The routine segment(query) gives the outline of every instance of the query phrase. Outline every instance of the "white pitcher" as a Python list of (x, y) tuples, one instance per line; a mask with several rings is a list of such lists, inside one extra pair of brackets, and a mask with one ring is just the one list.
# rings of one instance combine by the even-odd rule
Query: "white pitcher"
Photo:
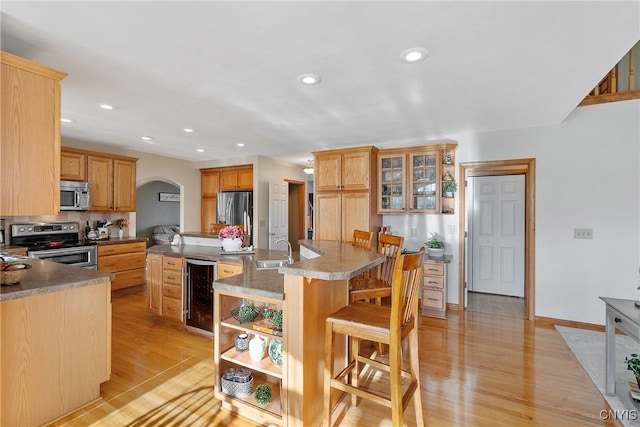
[(250, 340), (249, 345), (249, 350), (250, 358), (254, 361), (260, 361), (264, 357), (266, 348), (266, 340), (259, 335), (254, 333), (254, 337)]

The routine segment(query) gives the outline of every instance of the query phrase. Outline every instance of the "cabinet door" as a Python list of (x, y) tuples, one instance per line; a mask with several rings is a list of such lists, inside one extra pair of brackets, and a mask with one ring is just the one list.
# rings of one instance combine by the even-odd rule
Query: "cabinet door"
[(61, 151), (61, 167), (60, 180), (78, 181), (87, 181), (86, 164), (87, 160), (85, 154), (65, 151)]
[(332, 192), (328, 193), (316, 193), (315, 203), (314, 207), (315, 213), (315, 227), (314, 232), (315, 236), (315, 240), (319, 240), (340, 241), (342, 236), (340, 220), (341, 216), (341, 193), (337, 192)]
[(341, 201), (342, 205), (341, 215), (342, 221), (342, 241), (351, 241), (354, 229), (365, 230), (370, 230), (370, 218), (371, 200), (368, 192), (361, 192), (355, 193), (343, 192)]
[(364, 152), (346, 153), (342, 155), (342, 173), (341, 188), (344, 190), (365, 190), (370, 188), (370, 151)]
[(218, 270), (218, 279), (222, 279), (243, 273), (242, 265), (237, 263), (221, 262), (219, 261), (217, 266)]
[(128, 160), (120, 159), (115, 158), (113, 162), (113, 196), (114, 198), (113, 207), (115, 211), (126, 212), (132, 212), (136, 211), (136, 162)]
[(245, 190), (249, 191), (253, 189), (253, 167), (248, 167), (246, 168), (242, 168), (238, 169), (237, 174), (237, 179), (238, 189)]
[(90, 210), (101, 211), (107, 211), (113, 209), (113, 162), (111, 158), (98, 156), (90, 156), (87, 157), (88, 181), (90, 185)]
[(163, 278), (162, 259), (162, 255), (152, 254), (147, 254), (147, 289), (149, 301), (149, 310), (157, 314), (161, 314), (162, 294), (162, 282)]
[(430, 152), (416, 153), (410, 154), (409, 159), (410, 170), (409, 175), (410, 190), (409, 201), (409, 212), (434, 213), (440, 213), (440, 190), (438, 183), (440, 182), (439, 171), (439, 152), (435, 151)]
[(237, 170), (225, 170), (221, 171), (220, 176), (220, 186), (222, 191), (234, 191), (238, 189), (238, 175)]
[(378, 159), (379, 171), (378, 177), (379, 181), (378, 210), (379, 213), (401, 213), (406, 211), (406, 186), (405, 182), (406, 170), (406, 154), (398, 154), (394, 155), (380, 155)]
[(216, 211), (217, 201), (216, 197), (203, 197), (201, 200), (201, 232), (211, 232), (211, 224), (216, 224)]
[(201, 197), (215, 197), (220, 190), (220, 171), (201, 171)]
[(341, 186), (342, 154), (337, 153), (332, 153), (328, 154), (322, 154), (316, 155), (315, 162), (315, 191), (340, 190)]
[(0, 99), (0, 184), (2, 188), (0, 192), (0, 215), (56, 215), (59, 211), (60, 151), (60, 86), (57, 80), (46, 76), (46, 66), (34, 72), (3, 63), (15, 57), (17, 62), (29, 62), (8, 54), (1, 52), (0, 57), (3, 61), (0, 71), (1, 94)]

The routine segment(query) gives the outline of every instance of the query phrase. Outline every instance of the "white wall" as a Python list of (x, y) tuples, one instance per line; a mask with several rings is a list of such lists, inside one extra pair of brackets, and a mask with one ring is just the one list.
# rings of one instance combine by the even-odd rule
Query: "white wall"
[[(453, 138), (459, 142), (456, 158), (457, 162), (465, 162), (523, 158), (536, 158), (536, 217), (535, 244), (536, 316), (549, 317), (604, 325), (605, 307), (599, 296), (637, 299), (638, 295), (640, 248), (640, 101), (635, 100), (577, 108), (561, 125), (459, 136)], [(573, 238), (573, 228), (593, 228), (593, 240), (577, 240)], [(448, 301), (457, 302), (457, 273), (455, 281), (449, 280)]]

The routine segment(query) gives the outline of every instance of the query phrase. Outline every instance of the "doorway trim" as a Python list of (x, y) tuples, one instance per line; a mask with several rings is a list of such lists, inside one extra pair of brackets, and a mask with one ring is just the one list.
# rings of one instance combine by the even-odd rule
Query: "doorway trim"
[(536, 162), (534, 158), (460, 163), (459, 176), (464, 179), (464, 185), (460, 185), (459, 204), (459, 231), (458, 258), (460, 259), (458, 275), (459, 279), (458, 292), (459, 290), (458, 300), (461, 313), (465, 312), (465, 289), (467, 281), (466, 272), (466, 263), (467, 223), (465, 190), (468, 177), (509, 175), (520, 174), (525, 174), (525, 236), (524, 253), (526, 313), (527, 320), (535, 321), (535, 168)]

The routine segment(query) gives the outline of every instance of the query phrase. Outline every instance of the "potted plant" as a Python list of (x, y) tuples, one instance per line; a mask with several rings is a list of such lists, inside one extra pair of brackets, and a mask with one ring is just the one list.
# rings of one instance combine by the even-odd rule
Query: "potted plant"
[(261, 405), (265, 405), (271, 401), (272, 397), (272, 391), (269, 385), (265, 384), (261, 384), (256, 387), (255, 393), (255, 399), (257, 403)]
[(444, 196), (449, 198), (453, 197), (453, 193), (457, 191), (457, 183), (454, 181), (449, 181), (451, 182), (447, 182), (443, 183), (443, 187), (442, 187), (444, 194)]
[(118, 237), (123, 237), (124, 233), (123, 228), (128, 227), (128, 219), (126, 218), (120, 218), (115, 221), (115, 224), (118, 228)]
[(283, 318), (283, 310), (270, 310), (263, 313), (263, 317), (270, 319), (273, 323), (274, 330), (273, 334), (278, 336), (282, 336)]
[(625, 357), (625, 362), (626, 366), (629, 371), (633, 372), (639, 387), (640, 387), (640, 356), (636, 352)]
[(239, 251), (241, 248), (243, 243), (244, 233), (240, 227), (231, 225), (225, 227), (220, 230), (219, 234), (219, 238), (222, 244), (224, 251), (232, 252), (233, 251)]
[(437, 233), (431, 233), (431, 237), (425, 244), (427, 251), (430, 256), (437, 257), (442, 257), (444, 254), (444, 249), (445, 245), (443, 241), (438, 237)]

